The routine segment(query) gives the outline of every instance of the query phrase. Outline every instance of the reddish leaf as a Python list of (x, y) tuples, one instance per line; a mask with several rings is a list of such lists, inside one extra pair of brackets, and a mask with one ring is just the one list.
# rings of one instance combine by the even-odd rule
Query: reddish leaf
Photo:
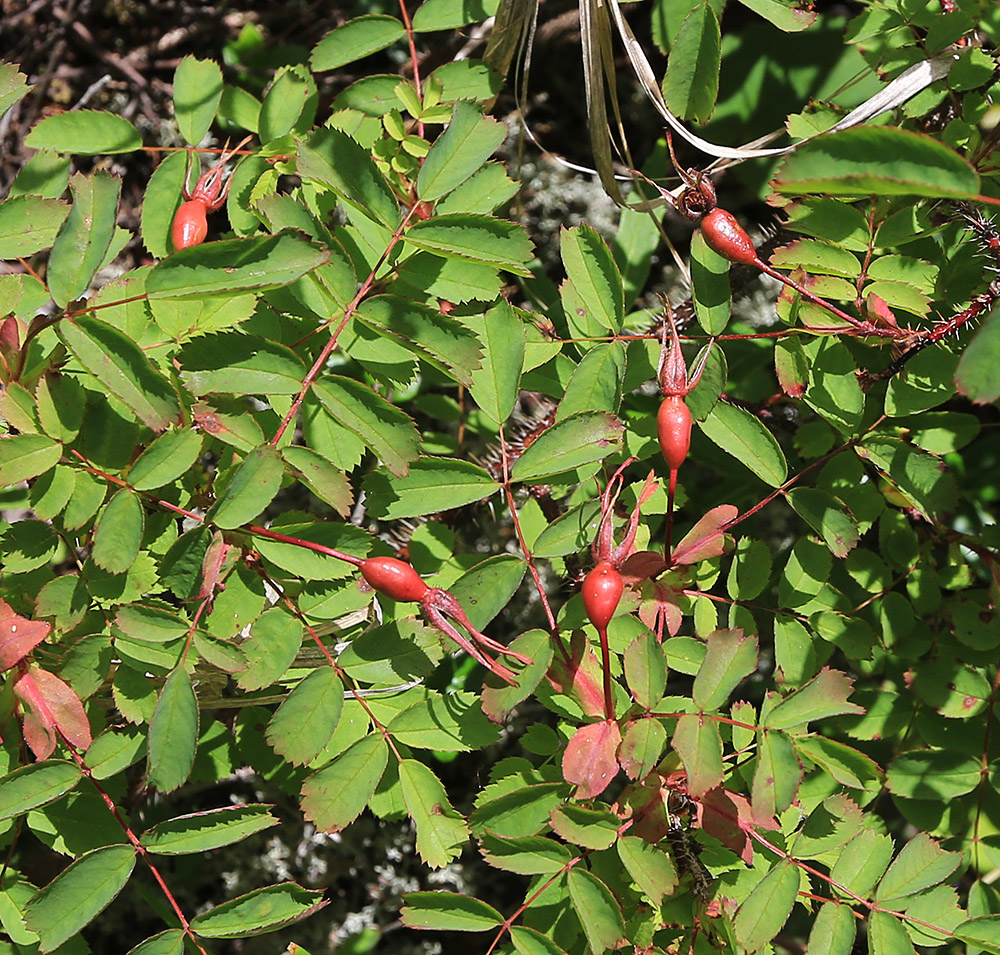
[(559, 692), (570, 697), (579, 704), (585, 714), (592, 716), (604, 715), (603, 678), (600, 665), (583, 632), (577, 630), (571, 639), (569, 664), (560, 653), (556, 653), (547, 675), (550, 684)]
[(569, 741), (563, 757), (563, 779), (578, 786), (576, 797), (585, 799), (597, 796), (611, 783), (618, 771), (616, 754), (621, 741), (621, 734), (617, 723), (611, 720), (580, 727)]
[(673, 551), (672, 560), (674, 564), (692, 564), (702, 560), (722, 555), (725, 551), (725, 542), (724, 525), (738, 516), (738, 510), (735, 506), (723, 504), (714, 508), (704, 515), (681, 541)]
[(33, 621), (17, 615), (7, 603), (0, 599), (0, 670), (7, 670), (26, 656), (34, 647), (45, 639), (52, 629), (51, 624), (40, 621)]
[(662, 841), (671, 827), (668, 803), (670, 790), (664, 783), (664, 777), (652, 772), (639, 782), (627, 786), (619, 798), (617, 806), (630, 810), (633, 823), (630, 833), (652, 844)]
[(655, 633), (658, 639), (662, 641), (664, 625), (670, 637), (676, 635), (682, 622), (683, 616), (675, 590), (658, 581), (652, 581), (643, 588), (643, 598), (639, 608), (639, 617), (646, 626)]
[(25, 707), (24, 726), (24, 738), (39, 760), (44, 760), (52, 754), (56, 744), (56, 730), (70, 743), (80, 749), (87, 749), (92, 742), (88, 720), (80, 699), (70, 687), (56, 676), (35, 666), (31, 666), (18, 679), (14, 685), (14, 691)]
[[(753, 844), (749, 835), (753, 823), (751, 807), (747, 799), (741, 795), (730, 792), (719, 786), (702, 796), (698, 804), (698, 824), (709, 834), (713, 836), (735, 852), (748, 864), (753, 863)], [(762, 823), (758, 820), (757, 824), (764, 828), (773, 830), (778, 828), (778, 824), (772, 819)]]
[(650, 551), (642, 551), (633, 554), (623, 561), (619, 569), (626, 585), (638, 583), (662, 573), (666, 566), (662, 553)]

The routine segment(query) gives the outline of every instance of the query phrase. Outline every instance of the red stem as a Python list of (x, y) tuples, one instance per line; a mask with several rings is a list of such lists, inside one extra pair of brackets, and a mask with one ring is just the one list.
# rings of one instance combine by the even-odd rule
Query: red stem
[(82, 757), (56, 727), (57, 731), (71, 756), (90, 781), (125, 834), (127, 839), (147, 866), (177, 917), (183, 931), (201, 955), (207, 955), (172, 893), (142, 844), (121, 816), (113, 801), (94, 776)]

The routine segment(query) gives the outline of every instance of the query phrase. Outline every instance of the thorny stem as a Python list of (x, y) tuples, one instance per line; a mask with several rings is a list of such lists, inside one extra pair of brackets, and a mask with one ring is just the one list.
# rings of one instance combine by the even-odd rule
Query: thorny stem
[(151, 860), (146, 849), (121, 815), (116, 805), (97, 780), (83, 758), (57, 727), (56, 728), (68, 752), (92, 784), (133, 847), (146, 864), (174, 912), (184, 933), (199, 952), (203, 955), (207, 955), (176, 900), (156, 866)]

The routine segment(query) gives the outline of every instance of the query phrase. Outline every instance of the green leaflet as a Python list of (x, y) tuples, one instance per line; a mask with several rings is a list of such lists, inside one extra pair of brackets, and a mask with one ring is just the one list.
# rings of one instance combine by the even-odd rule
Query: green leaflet
[(415, 892), (404, 895), (405, 904), (401, 911), (400, 916), (404, 924), (412, 928), (438, 930), (465, 931), (487, 931), (503, 923), (503, 918), (498, 911), (486, 903), (468, 896), (449, 892)]
[(368, 803), (385, 770), (388, 757), (388, 748), (382, 736), (376, 733), (361, 738), (326, 766), (307, 778), (303, 784), (301, 808), (304, 816), (315, 824), (319, 831), (336, 832), (346, 827), (358, 816)]
[(217, 906), (191, 920), (191, 929), (202, 938), (239, 938), (263, 934), (276, 930), (304, 918), (324, 905), (322, 890), (307, 890), (291, 881), (253, 891)]
[(174, 110), (180, 131), (189, 144), (196, 146), (200, 144), (214, 119), (223, 91), (223, 77), (218, 64), (211, 60), (200, 60), (190, 55), (182, 58), (174, 73)]
[(135, 864), (135, 850), (130, 846), (115, 845), (96, 849), (73, 862), (43, 889), (33, 896), (25, 910), (27, 927), (39, 934), (39, 951), (51, 952), (82, 929), (114, 899), (124, 886)]
[(196, 750), (199, 724), (198, 704), (187, 672), (181, 666), (170, 673), (161, 691), (150, 723), (149, 742), (149, 783), (164, 792), (173, 791), (185, 782), (190, 774)]
[(238, 805), (175, 817), (160, 823), (143, 833), (141, 841), (147, 851), (162, 855), (175, 855), (190, 854), (213, 850), (242, 840), (253, 834), (277, 825), (278, 821), (269, 811), (271, 807), (263, 805)]
[(310, 65), (314, 71), (321, 72), (335, 69), (390, 46), (406, 34), (403, 24), (394, 17), (376, 14), (368, 14), (351, 19), (325, 35), (315, 46), (310, 57)]
[(443, 786), (431, 770), (422, 763), (411, 759), (403, 759), (398, 766), (404, 802), (417, 830), (416, 843), (418, 852), (425, 863), (434, 868), (441, 868), (457, 857), (468, 838), (468, 830), (463, 818), (450, 804)]
[(98, 172), (89, 177), (78, 173), (71, 178), (71, 186), (74, 196), (73, 204), (54, 241), (50, 255), (49, 286), (53, 299), (63, 308), (86, 291), (110, 248), (115, 232), (121, 180), (106, 173)]

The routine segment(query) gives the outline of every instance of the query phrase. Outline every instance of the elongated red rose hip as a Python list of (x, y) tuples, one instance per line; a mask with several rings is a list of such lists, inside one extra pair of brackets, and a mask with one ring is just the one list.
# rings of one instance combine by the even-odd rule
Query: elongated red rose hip
[(395, 600), (407, 602), (420, 601), (429, 588), (411, 565), (397, 558), (383, 556), (363, 560), (360, 565), (361, 572), (367, 582), (377, 591)]
[(733, 215), (724, 209), (716, 207), (705, 215), (700, 224), (701, 232), (710, 248), (730, 261), (760, 267), (760, 260), (752, 241), (746, 232)]
[(188, 248), (202, 243), (206, 237), (208, 232), (207, 215), (209, 208), (208, 204), (196, 197), (184, 202), (177, 210), (171, 228), (171, 237), (174, 248), (179, 249)]
[(657, 431), (659, 443), (665, 460), (671, 472), (676, 472), (684, 462), (690, 449), (692, 422), (692, 416), (682, 396), (667, 395), (662, 401), (657, 416)]
[(605, 631), (614, 614), (623, 593), (624, 585), (620, 574), (609, 562), (600, 562), (589, 572), (583, 583), (582, 594), (585, 608), (591, 621), (599, 631)]

